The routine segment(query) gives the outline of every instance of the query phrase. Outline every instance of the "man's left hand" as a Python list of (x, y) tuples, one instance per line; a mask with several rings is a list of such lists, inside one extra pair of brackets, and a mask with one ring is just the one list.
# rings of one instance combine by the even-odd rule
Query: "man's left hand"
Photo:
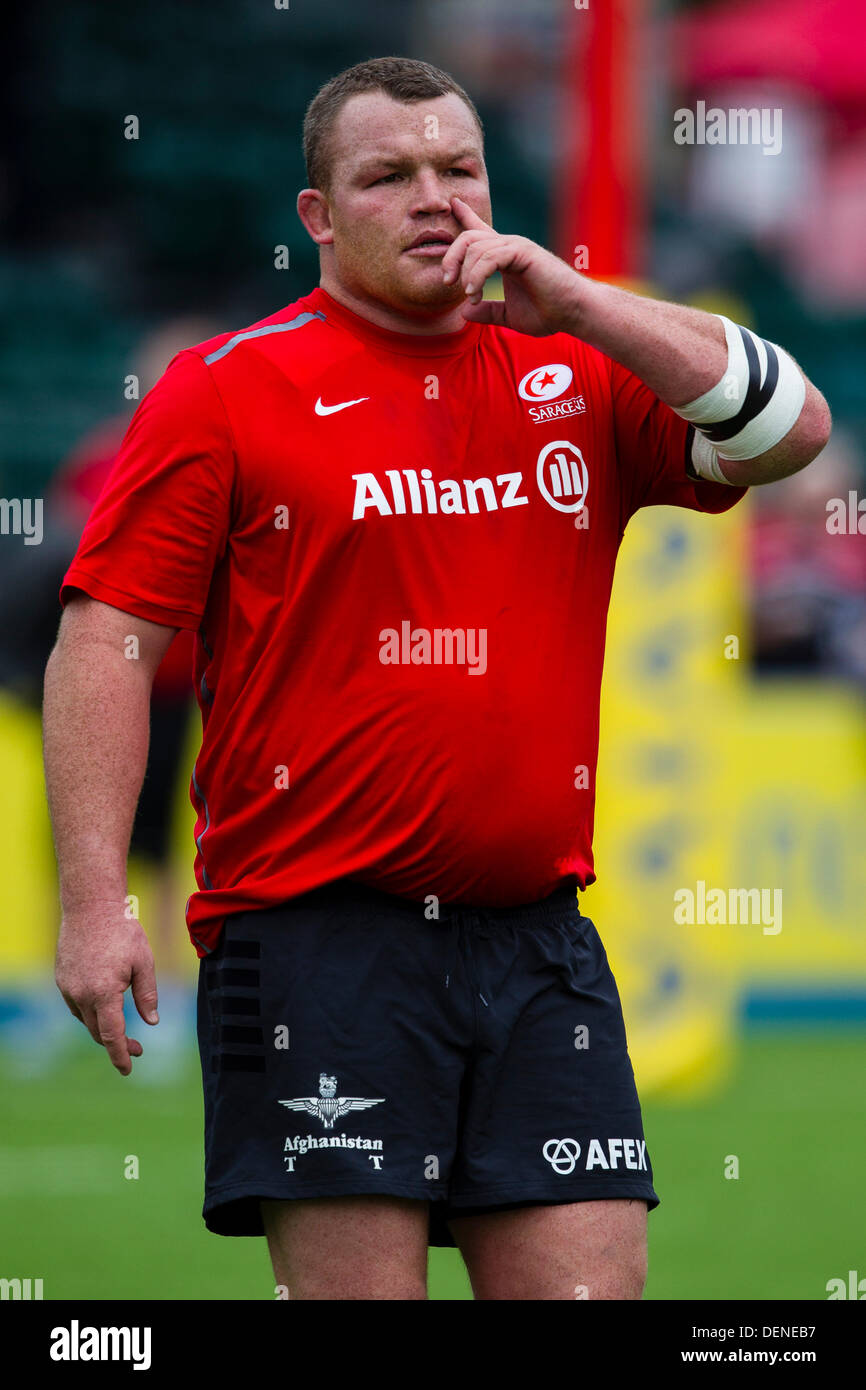
[[(573, 332), (578, 317), (581, 277), (562, 260), (530, 240), (521, 236), (499, 234), (487, 224), (461, 199), (455, 196), (452, 200), (452, 212), (463, 229), (441, 260), (445, 283), (461, 283), (467, 296), (463, 311), (466, 320), (503, 326), (528, 335), (543, 336), (559, 332)], [(504, 300), (483, 300), (483, 287), (487, 279), (497, 272), (503, 276)]]

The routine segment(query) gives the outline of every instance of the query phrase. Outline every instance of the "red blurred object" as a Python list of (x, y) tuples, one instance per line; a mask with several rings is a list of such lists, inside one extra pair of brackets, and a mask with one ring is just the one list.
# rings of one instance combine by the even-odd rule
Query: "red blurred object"
[(672, 21), (669, 31), (675, 79), (691, 87), (729, 81), (773, 78), (799, 86), (833, 104), (866, 109), (866, 6), (862, 0), (761, 0), (732, 4), (726, 0), (713, 8)]
[[(52, 502), (60, 508), (71, 525), (82, 529), (110, 472), (129, 424), (128, 417), (118, 416), (102, 423), (87, 434), (71, 452), (61, 466), (52, 482)], [(154, 679), (153, 692), (154, 699), (168, 703), (192, 696), (192, 673), (195, 637), (191, 631), (180, 630), (166, 652)]]
[[(860, 534), (839, 534), (828, 532), (825, 525), (816, 525), (812, 519), (793, 517), (784, 509), (773, 510), (768, 507), (753, 520), (750, 532), (750, 563), (753, 582), (759, 586), (770, 586), (782, 578), (791, 580), (791, 587), (820, 592), (832, 587), (835, 593), (857, 597), (866, 593), (866, 547)], [(790, 579), (797, 575), (797, 583)]]
[[(642, 275), (645, 238), (644, 136), (648, 125), (644, 104), (642, 45), (645, 0), (594, 0), (585, 11), (568, 6), (560, 120), (560, 171), (557, 195), (555, 241), (558, 254), (595, 278), (633, 278)], [(576, 261), (575, 247), (586, 246), (589, 260), (585, 267)]]

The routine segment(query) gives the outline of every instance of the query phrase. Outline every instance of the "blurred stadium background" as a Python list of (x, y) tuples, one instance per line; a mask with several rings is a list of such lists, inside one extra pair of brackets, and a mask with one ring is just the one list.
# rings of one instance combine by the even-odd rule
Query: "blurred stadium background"
[[(651, 1220), (649, 1299), (825, 1298), (828, 1279), (866, 1273), (864, 1066), (866, 1062), (866, 960), (864, 827), (866, 562), (861, 534), (828, 530), (828, 503), (863, 496), (866, 449), (866, 17), (858, 0), (588, 0), (382, 0), (360, 5), (331, 0), (124, 7), (35, 2), (7, 13), (0, 149), (0, 410), (2, 498), (45, 498), (43, 543), (0, 534), (0, 1277), (42, 1277), (46, 1298), (272, 1298), (264, 1242), (218, 1240), (201, 1224), (201, 1106), (191, 1007), (196, 962), (181, 917), (192, 882), (189, 781), (197, 721), (167, 680), (173, 770), (168, 843), (136, 852), (129, 881), (156, 946), (163, 1022), (130, 1080), (118, 1079), (52, 990), (56, 882), (40, 765), (39, 683), (59, 616), (55, 591), (82, 522), (137, 399), (180, 345), (260, 319), (317, 283), (317, 260), (294, 212), (303, 173), (299, 136), (304, 107), (322, 81), (352, 62), (388, 52), (422, 57), (450, 70), (476, 99), (486, 124), (496, 226), (549, 244), (571, 261), (584, 246), (588, 273), (727, 314), (788, 347), (831, 402), (833, 441), (806, 474), (751, 497), (724, 519), (653, 508), (630, 523), (614, 589), (604, 693), (596, 848), (599, 881), (583, 897), (618, 975), (662, 1206)], [(783, 925), (676, 925), (673, 892), (703, 880), (708, 887), (782, 889)], [(674, 111), (705, 107), (782, 110), (782, 151), (768, 156), (759, 144), (676, 144)], [(433, 1252), (430, 1288), (437, 1299), (469, 1296), (457, 1255)]]

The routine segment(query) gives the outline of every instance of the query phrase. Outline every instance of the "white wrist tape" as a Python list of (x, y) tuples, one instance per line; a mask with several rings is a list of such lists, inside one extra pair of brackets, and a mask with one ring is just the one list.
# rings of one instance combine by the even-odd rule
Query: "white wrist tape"
[(805, 400), (805, 380), (788, 352), (718, 314), (724, 325), (728, 349), (727, 370), (719, 382), (694, 402), (676, 409), (676, 413), (696, 427), (691, 463), (699, 475), (720, 482), (728, 482), (719, 468), (718, 459), (747, 460), (769, 450), (785, 436), (798, 418)]

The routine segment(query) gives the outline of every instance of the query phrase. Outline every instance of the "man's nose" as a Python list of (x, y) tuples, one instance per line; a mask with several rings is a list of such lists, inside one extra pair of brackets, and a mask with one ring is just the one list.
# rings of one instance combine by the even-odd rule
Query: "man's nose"
[(414, 196), (411, 213), (451, 213), (450, 197), (445, 186), (445, 182), (434, 170), (420, 172), (415, 182)]

